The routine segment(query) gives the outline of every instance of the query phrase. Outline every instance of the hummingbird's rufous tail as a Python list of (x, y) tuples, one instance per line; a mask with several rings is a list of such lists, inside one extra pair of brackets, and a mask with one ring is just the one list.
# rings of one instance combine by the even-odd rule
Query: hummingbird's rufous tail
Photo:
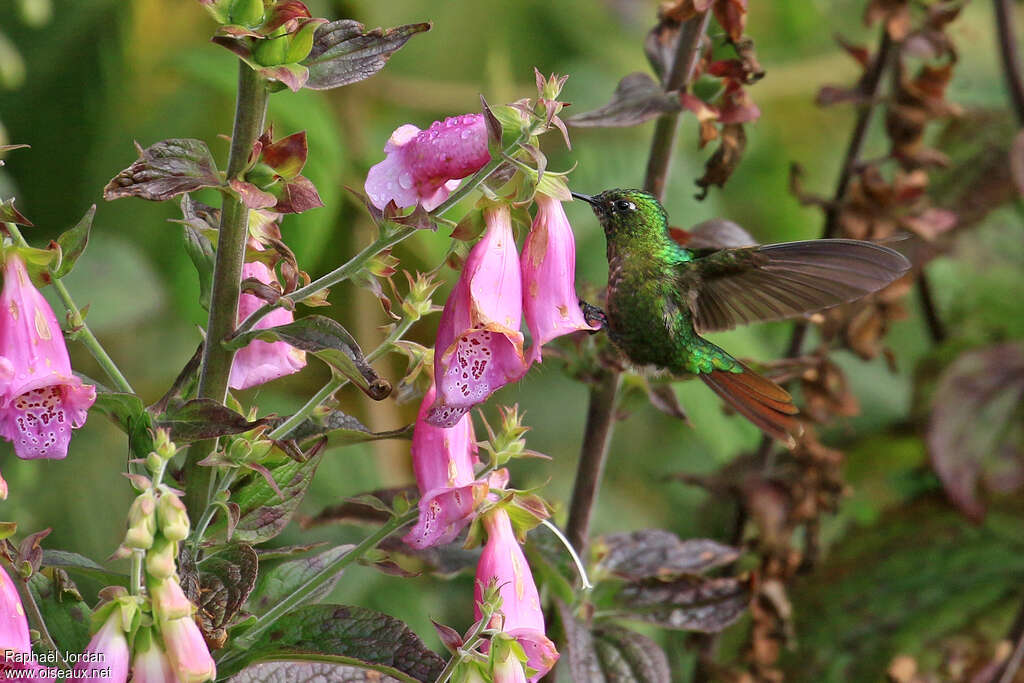
[(743, 372), (737, 373), (719, 370), (698, 375), (705, 383), (733, 408), (766, 434), (792, 448), (796, 445), (795, 438), (803, 432), (802, 424), (794, 417), (798, 412), (789, 393), (774, 382), (760, 375), (743, 365)]

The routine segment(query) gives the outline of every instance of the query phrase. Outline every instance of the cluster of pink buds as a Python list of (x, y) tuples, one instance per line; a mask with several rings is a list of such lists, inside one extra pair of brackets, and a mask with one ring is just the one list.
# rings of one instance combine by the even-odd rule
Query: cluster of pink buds
[[(95, 386), (84, 384), (72, 371), (62, 332), (52, 308), (32, 282), (24, 261), (14, 247), (3, 251), (3, 287), (0, 293), (0, 436), (12, 443), (16, 455), (23, 459), (62, 459), (67, 455), (72, 429), (82, 427), (95, 397)], [(7, 486), (0, 478), (0, 498), (6, 498)]]

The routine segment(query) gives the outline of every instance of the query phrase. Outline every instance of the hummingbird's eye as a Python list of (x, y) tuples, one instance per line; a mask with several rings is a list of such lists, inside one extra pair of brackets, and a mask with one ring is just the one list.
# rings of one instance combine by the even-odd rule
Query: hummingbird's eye
[(620, 200), (613, 201), (612, 208), (612, 212), (614, 213), (623, 212), (621, 213), (636, 211), (636, 206), (633, 202), (626, 200)]

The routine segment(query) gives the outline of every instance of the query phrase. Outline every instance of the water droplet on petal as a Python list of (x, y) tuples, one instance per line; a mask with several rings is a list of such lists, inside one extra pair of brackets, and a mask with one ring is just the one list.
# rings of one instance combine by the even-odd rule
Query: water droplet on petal
[(400, 175), (398, 181), (399, 185), (404, 189), (410, 189), (413, 185), (413, 179), (411, 175), (407, 172)]

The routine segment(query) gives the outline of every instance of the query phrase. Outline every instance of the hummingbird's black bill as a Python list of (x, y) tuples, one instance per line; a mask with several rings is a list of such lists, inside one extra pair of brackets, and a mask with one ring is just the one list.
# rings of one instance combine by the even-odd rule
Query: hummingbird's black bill
[(583, 194), (575, 192), (569, 192), (574, 198), (582, 200), (593, 206), (596, 202), (593, 196)]

